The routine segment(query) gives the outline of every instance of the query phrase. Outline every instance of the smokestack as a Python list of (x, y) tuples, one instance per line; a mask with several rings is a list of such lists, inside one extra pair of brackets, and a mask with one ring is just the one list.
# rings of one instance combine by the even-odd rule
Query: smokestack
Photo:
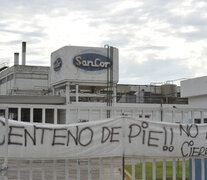
[(14, 65), (19, 65), (19, 53), (14, 53)]
[(26, 65), (26, 42), (22, 42), (22, 65)]

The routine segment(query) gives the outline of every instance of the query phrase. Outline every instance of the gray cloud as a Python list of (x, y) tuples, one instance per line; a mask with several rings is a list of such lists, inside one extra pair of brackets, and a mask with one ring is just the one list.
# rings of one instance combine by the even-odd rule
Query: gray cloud
[[(127, 77), (129, 78), (129, 79), (134, 77), (140, 79), (133, 83), (137, 83), (142, 84), (144, 82), (148, 84), (152, 82), (165, 82), (168, 80), (172, 80), (182, 78), (186, 78), (193, 77), (194, 75), (192, 71), (185, 66), (179, 65), (179, 62), (183, 60), (181, 59), (173, 59), (165, 60), (153, 59), (140, 64), (134, 63), (136, 62), (123, 61), (120, 66), (120, 79)], [(128, 82), (120, 81), (122, 83), (126, 83)]]
[(7, 29), (0, 29), (1, 32), (4, 32), (9, 33), (22, 35), (27, 36), (33, 36), (34, 38), (34, 36), (38, 37), (45, 36), (45, 34), (40, 31), (35, 30), (33, 31), (25, 32), (27, 31), (22, 31)]
[[(0, 32), (16, 37), (14, 40), (2, 41), (0, 49), (5, 49), (12, 45), (19, 44), (23, 39), (32, 45), (37, 45), (27, 54), (38, 57), (39, 59), (34, 58), (27, 62), (35, 64), (44, 64), (49, 63), (48, 59), (43, 63), (44, 59), (41, 55), (44, 57), (47, 50), (45, 44), (41, 44), (42, 41), (48, 41), (48, 43), (55, 43), (62, 44), (59, 42), (50, 42), (51, 38), (46, 30), (50, 22), (40, 23), (43, 15), (50, 19), (67, 16), (69, 13), (74, 14), (78, 13), (79, 17), (67, 17), (75, 23), (81, 19), (86, 23), (86, 27), (79, 26), (82, 28), (87, 28), (89, 32), (95, 29), (98, 33), (102, 27), (107, 27), (102, 35), (105, 39), (94, 39), (94, 42), (100, 43), (95, 46), (102, 46), (108, 44), (123, 49), (129, 49), (130, 52), (120, 52), (125, 55), (120, 57), (120, 78), (130, 77), (131, 78), (141, 77), (139, 83), (149, 83), (153, 81), (164, 81), (170, 79), (176, 79), (182, 77), (192, 77), (195, 73), (195, 69), (189, 69), (179, 64), (190, 60), (185, 58), (175, 59), (176, 55), (172, 53), (170, 58), (162, 59), (155, 59), (163, 52), (168, 51), (169, 45), (165, 41), (167, 37), (178, 38), (186, 42), (190, 41), (196, 43), (207, 38), (206, 32), (207, 28), (207, 19), (204, 15), (207, 6), (194, 8), (201, 0), (194, 0), (190, 6), (195, 11), (184, 16), (173, 13), (172, 9), (180, 8), (184, 1), (176, 0), (169, 1), (163, 0), (148, 0), (144, 1), (136, 0), (141, 3), (139, 7), (130, 7), (115, 11), (117, 5), (121, 4), (124, 1), (114, 0), (98, 0), (94, 1), (84, 0), (63, 0), (59, 1), (51, 0), (15, 0), (11, 1), (3, 0), (0, 3), (0, 18), (5, 21), (0, 22)], [(130, 56), (132, 51), (138, 54), (144, 54), (146, 61), (141, 64), (136, 63), (141, 60), (136, 58), (136, 62), (132, 62), (124, 58)], [(202, 52), (198, 52), (197, 57), (205, 59), (206, 55), (203, 49), (205, 49), (202, 44), (198, 44)], [(191, 32), (183, 32), (181, 29), (189, 26), (195, 27), (198, 30)], [(70, 27), (67, 34), (54, 34), (57, 36), (65, 36), (71, 33)], [(17, 22), (18, 28), (13, 28), (11, 24)], [(148, 34), (140, 35), (144, 30), (149, 30)], [(76, 36), (78, 41), (79, 35), (74, 33), (70, 36)], [(67, 42), (70, 43), (70, 38)], [(47, 52), (49, 57), (50, 52)], [(158, 24), (164, 24), (163, 26)]]

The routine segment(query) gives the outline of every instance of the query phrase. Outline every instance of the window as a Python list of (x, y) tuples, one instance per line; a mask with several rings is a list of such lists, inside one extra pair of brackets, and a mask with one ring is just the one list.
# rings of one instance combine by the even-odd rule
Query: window
[(46, 123), (49, 123), (54, 124), (54, 109), (47, 109), (45, 110), (46, 116), (46, 120), (45, 118)]
[(30, 122), (30, 109), (28, 108), (22, 108), (21, 111), (21, 121), (26, 122)]
[(194, 123), (196, 124), (200, 124), (201, 123), (201, 119), (196, 118), (195, 120), (194, 118)]
[(42, 109), (34, 109), (34, 114), (33, 114), (34, 116), (33, 119), (34, 117), (33, 122), (41, 123), (42, 121)]

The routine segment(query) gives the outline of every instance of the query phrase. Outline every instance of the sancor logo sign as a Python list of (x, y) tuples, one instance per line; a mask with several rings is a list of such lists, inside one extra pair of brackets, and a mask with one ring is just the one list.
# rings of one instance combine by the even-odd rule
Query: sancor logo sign
[(55, 71), (59, 71), (61, 69), (62, 65), (62, 59), (61, 58), (57, 58), (53, 64), (53, 67)]
[(99, 54), (91, 53), (86, 53), (88, 54), (83, 54), (75, 56), (73, 59), (73, 64), (77, 67), (81, 69), (83, 69), (89, 71), (94, 71), (103, 70), (111, 66), (111, 62), (110, 59), (105, 56)]

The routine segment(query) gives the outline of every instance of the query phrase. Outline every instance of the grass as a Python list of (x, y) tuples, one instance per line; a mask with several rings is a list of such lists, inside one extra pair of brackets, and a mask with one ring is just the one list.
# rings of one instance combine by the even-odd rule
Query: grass
[[(162, 162), (156, 162), (156, 179), (162, 179), (163, 177), (163, 166)], [(167, 161), (166, 164), (166, 178), (168, 179), (172, 179), (173, 169), (172, 161)], [(176, 161), (176, 179), (182, 179), (182, 161)], [(138, 179), (142, 179), (142, 164), (140, 163), (135, 165), (135, 178)], [(146, 162), (146, 179), (152, 179), (152, 162)], [(185, 165), (186, 167), (186, 179), (189, 179), (189, 161), (186, 161)], [(125, 169), (131, 174), (132, 174), (132, 166), (130, 165), (125, 165)]]

